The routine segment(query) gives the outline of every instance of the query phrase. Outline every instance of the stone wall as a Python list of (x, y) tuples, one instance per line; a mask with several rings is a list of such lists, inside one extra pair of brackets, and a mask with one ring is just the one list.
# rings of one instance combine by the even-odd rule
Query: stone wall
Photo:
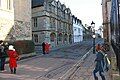
[(16, 40), (31, 40), (31, 23), (29, 22), (15, 21), (15, 25), (13, 29), (15, 29), (14, 33), (16, 38)]
[(15, 13), (14, 17), (15, 15), (14, 24), (14, 28), (12, 28), (16, 31), (12, 32), (15, 36), (16, 40), (31, 40), (32, 38), (32, 34), (31, 19), (31, 0), (14, 0), (14, 15)]
[(15, 16), (14, 14), (15, 18), (15, 22), (16, 20), (21, 21), (30, 22), (31, 20), (31, 0), (14, 0), (14, 10)]

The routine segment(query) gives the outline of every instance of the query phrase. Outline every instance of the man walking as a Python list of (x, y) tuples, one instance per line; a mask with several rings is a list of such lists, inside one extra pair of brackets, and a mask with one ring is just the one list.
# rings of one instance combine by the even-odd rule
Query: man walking
[(45, 53), (45, 42), (42, 43), (42, 49), (44, 55)]
[(1, 61), (0, 65), (0, 69), (2, 72), (6, 69), (4, 68), (5, 66), (5, 62), (7, 55), (6, 50), (5, 52), (6, 48), (3, 42), (4, 41), (0, 41), (0, 61)]

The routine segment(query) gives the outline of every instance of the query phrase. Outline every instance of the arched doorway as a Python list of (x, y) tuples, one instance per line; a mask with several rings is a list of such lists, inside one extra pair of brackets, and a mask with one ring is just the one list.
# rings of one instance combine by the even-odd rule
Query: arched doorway
[(55, 47), (56, 43), (56, 35), (53, 31), (50, 35), (50, 37), (51, 47)]
[(63, 40), (62, 41), (63, 37), (62, 33), (59, 33), (58, 36), (58, 44), (60, 45), (61, 44)]
[(66, 33), (64, 36), (64, 43), (67, 43), (68, 38), (67, 40), (68, 36)]

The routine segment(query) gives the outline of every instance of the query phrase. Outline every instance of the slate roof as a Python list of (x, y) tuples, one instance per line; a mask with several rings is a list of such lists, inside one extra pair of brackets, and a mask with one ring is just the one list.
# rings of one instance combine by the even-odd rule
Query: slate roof
[(32, 0), (32, 8), (39, 7), (39, 6), (43, 6), (44, 4), (44, 0)]

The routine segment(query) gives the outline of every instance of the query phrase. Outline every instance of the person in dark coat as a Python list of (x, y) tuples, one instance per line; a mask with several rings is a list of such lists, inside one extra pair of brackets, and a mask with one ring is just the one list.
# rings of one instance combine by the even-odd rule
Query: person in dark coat
[(1, 60), (0, 58), (1, 62), (0, 66), (1, 64), (0, 69), (3, 73), (5, 70), (5, 63), (7, 55), (6, 51), (5, 50), (7, 49), (4, 44), (3, 41), (2, 41), (0, 45), (0, 56)]
[(2, 52), (3, 50), (2, 43), (4, 41), (0, 40), (0, 71), (2, 71)]
[(95, 68), (93, 72), (94, 78), (96, 80), (98, 80), (98, 76), (97, 78), (96, 74), (98, 71), (100, 76), (101, 76), (102, 80), (106, 80), (104, 74), (104, 65), (105, 67), (104, 58), (104, 54), (102, 50), (102, 49), (103, 48), (99, 49), (96, 55), (95, 63), (96, 62)]
[(44, 55), (45, 53), (45, 42), (42, 43), (42, 49)]

